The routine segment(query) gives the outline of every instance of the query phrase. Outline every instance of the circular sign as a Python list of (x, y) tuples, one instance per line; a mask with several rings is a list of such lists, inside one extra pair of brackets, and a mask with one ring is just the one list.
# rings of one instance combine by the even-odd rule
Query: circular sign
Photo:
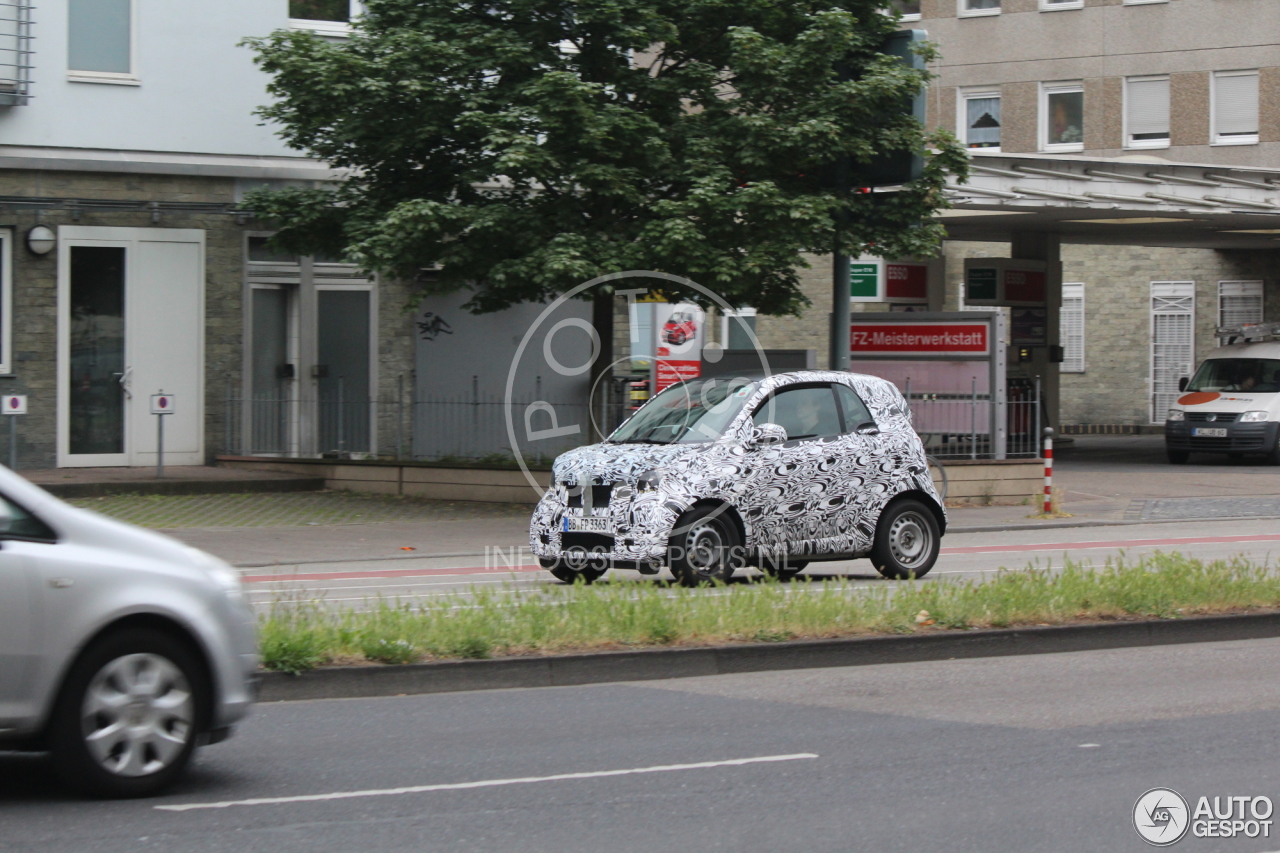
[(1135, 829), (1143, 840), (1155, 846), (1166, 846), (1174, 844), (1185, 835), (1190, 823), (1188, 806), (1184, 798), (1174, 790), (1167, 788), (1153, 788), (1142, 795), (1135, 804), (1133, 812), (1133, 822)]

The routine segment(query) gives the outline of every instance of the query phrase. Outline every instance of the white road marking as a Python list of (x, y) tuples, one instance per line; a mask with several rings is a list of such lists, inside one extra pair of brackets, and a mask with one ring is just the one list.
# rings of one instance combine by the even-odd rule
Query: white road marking
[(460, 790), (521, 784), (691, 770), (819, 758), (817, 754), (801, 753), (673, 765), (667, 765), (628, 769), (560, 774), (550, 776), (487, 780), (459, 783), (415, 786), (280, 797), (267, 797), (223, 802), (158, 805), (154, 809), (178, 812), (202, 809), (220, 809), (235, 806), (270, 805), (420, 793), (453, 790)]

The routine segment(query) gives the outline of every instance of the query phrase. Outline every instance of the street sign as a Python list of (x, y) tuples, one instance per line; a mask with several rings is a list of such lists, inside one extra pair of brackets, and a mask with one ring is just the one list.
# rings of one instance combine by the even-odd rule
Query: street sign
[(6, 395), (3, 399), (3, 407), (2, 414), (7, 415), (25, 415), (27, 412), (27, 395)]
[(151, 395), (151, 413), (158, 415), (165, 415), (174, 413), (175, 399), (175, 395), (163, 393)]
[(882, 297), (881, 279), (882, 261), (853, 261), (850, 265), (850, 296), (853, 301), (879, 301)]

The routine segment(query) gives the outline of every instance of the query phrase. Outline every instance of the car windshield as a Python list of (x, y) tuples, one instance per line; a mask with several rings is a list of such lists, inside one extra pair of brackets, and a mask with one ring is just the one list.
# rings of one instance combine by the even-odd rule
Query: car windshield
[(1280, 359), (1268, 359), (1225, 358), (1205, 360), (1187, 386), (1187, 391), (1236, 391), (1275, 392), (1280, 391)]
[(757, 386), (755, 382), (744, 378), (693, 379), (667, 388), (653, 398), (609, 437), (608, 442), (618, 444), (664, 444), (714, 441), (722, 437), (724, 429), (732, 422)]

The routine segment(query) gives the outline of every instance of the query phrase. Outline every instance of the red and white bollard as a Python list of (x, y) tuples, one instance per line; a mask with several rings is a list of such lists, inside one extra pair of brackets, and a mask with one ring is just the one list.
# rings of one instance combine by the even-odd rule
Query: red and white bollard
[(1044, 495), (1042, 513), (1047, 515), (1053, 513), (1052, 482), (1053, 450), (1053, 440), (1054, 430), (1047, 426), (1044, 430), (1044, 446), (1043, 450), (1044, 466)]

